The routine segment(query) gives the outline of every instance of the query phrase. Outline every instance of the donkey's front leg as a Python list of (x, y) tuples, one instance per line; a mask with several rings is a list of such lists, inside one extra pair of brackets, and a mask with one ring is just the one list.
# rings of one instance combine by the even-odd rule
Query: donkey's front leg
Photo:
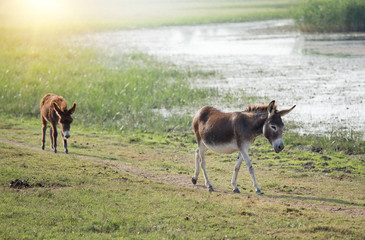
[(52, 124), (52, 127), (50, 135), (51, 135), (51, 140), (52, 148), (54, 151), (54, 153), (57, 153), (57, 138), (58, 134), (57, 132), (57, 128), (56, 126)]
[(64, 136), (63, 132), (61, 130), (61, 135), (63, 140), (63, 144), (65, 151), (66, 154), (68, 154), (67, 141), (67, 140)]
[(236, 193), (240, 193), (240, 191), (237, 186), (237, 176), (241, 166), (243, 159), (242, 155), (239, 152), (239, 155), (238, 155), (235, 167), (233, 174), (232, 180), (231, 182), (233, 186), (233, 192)]
[(68, 154), (67, 140), (66, 139), (62, 140), (64, 141), (64, 145), (65, 153)]
[(256, 190), (256, 193), (259, 194), (263, 194), (263, 193), (260, 189), (257, 183), (255, 176), (254, 169), (249, 158), (248, 151), (248, 149), (243, 149), (240, 153), (242, 154), (243, 158), (244, 159), (247, 166), (250, 174), (253, 180), (253, 184)]

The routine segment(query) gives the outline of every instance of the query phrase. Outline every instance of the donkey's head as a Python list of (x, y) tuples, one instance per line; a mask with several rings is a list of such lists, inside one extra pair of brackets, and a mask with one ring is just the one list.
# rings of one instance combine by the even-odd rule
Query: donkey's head
[(70, 126), (73, 120), (72, 116), (71, 116), (75, 111), (76, 107), (76, 103), (73, 103), (73, 105), (68, 111), (67, 109), (61, 110), (57, 104), (55, 103), (53, 103), (54, 108), (57, 115), (58, 115), (59, 119), (58, 121), (61, 127), (62, 134), (65, 140), (66, 139), (70, 137)]
[(277, 109), (277, 105), (275, 104), (275, 100), (274, 100), (269, 103), (267, 110), (268, 112), (268, 117), (264, 124), (263, 129), (263, 134), (274, 148), (275, 152), (278, 153), (284, 149), (284, 144), (282, 136), (284, 125), (282, 121), (281, 117), (287, 114), (293, 109), (294, 109), (296, 105), (295, 105), (289, 109), (278, 111)]

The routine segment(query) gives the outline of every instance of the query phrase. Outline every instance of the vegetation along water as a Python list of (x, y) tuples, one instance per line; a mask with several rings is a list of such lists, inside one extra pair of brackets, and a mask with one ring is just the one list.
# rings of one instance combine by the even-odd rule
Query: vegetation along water
[[(160, 60), (143, 52), (119, 55), (110, 55), (96, 49), (70, 45), (72, 37), (90, 32), (171, 25), (287, 18), (300, 2), (286, 0), (238, 1), (137, 1), (82, 1), (31, 0), (27, 1), (0, 1), (0, 200), (0, 239), (197, 239), (272, 239), (314, 238), (323, 239), (363, 239), (365, 219), (365, 150), (364, 143), (358, 135), (304, 136), (289, 132), (285, 133), (285, 148), (278, 156), (263, 138), (258, 138), (249, 152), (265, 195), (257, 196), (252, 190), (250, 177), (246, 169), (242, 169), (238, 177), (241, 194), (231, 194), (230, 177), (237, 156), (209, 155), (210, 178), (214, 179), (216, 192), (208, 193), (201, 178), (194, 187), (191, 182), (194, 166), (195, 141), (191, 128), (192, 114), (202, 105), (242, 101), (242, 105), (255, 102), (254, 98), (239, 97), (215, 88), (191, 88), (191, 80), (215, 78), (219, 73), (193, 68), (183, 68)], [(47, 140), (45, 152), (41, 150), (41, 126), (39, 102), (48, 91), (63, 96), (70, 104), (77, 102), (68, 148), (70, 154), (52, 153)], [(169, 116), (162, 115), (159, 108), (172, 112)], [(176, 107), (187, 110), (182, 113), (173, 113)]]

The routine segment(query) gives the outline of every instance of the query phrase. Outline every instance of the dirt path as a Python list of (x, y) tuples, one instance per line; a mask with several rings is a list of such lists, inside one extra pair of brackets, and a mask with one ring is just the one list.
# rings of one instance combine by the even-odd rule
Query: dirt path
[[(179, 175), (168, 173), (161, 174), (141, 167), (129, 164), (101, 159), (102, 158), (93, 157), (77, 154), (69, 154), (70, 156), (74, 156), (81, 159), (86, 160), (111, 167), (128, 173), (135, 176), (153, 181), (164, 183), (172, 186), (195, 189), (202, 191), (207, 191), (206, 187), (200, 184), (194, 185), (191, 182), (191, 177), (186, 175)], [(257, 196), (252, 194), (246, 196), (248, 198), (270, 204), (277, 204), (291, 208), (317, 209), (323, 211), (334, 214), (342, 214), (354, 217), (365, 217), (365, 208), (351, 208), (344, 206), (321, 205), (308, 203), (301, 201), (281, 200), (270, 195)], [(2, 138), (0, 138), (0, 143), (11, 145), (35, 151), (42, 151), (40, 147), (39, 148), (22, 143)], [(215, 193), (234, 194), (230, 191), (217, 188), (215, 189)], [(45, 150), (51, 154), (54, 154), (50, 151)], [(57, 153), (61, 155), (65, 153)]]
[[(166, 174), (159, 174), (141, 167), (129, 164), (118, 162), (105, 160), (100, 158), (71, 153), (70, 152), (69, 156), (75, 156), (82, 159), (94, 162), (100, 164), (108, 166), (128, 173), (135, 176), (154, 181), (166, 183), (173, 186), (180, 187), (193, 188), (197, 188), (202, 190), (206, 190), (205, 186), (198, 184), (194, 186), (191, 182), (191, 177), (186, 175)], [(23, 148), (29, 149), (35, 151), (44, 151), (39, 148), (22, 143), (8, 140), (9, 139), (0, 138), (0, 143), (3, 143)], [(52, 154), (53, 152), (49, 150), (43, 150)], [(56, 154), (65, 154), (61, 152)], [(219, 190), (216, 192), (224, 192)], [(228, 191), (223, 193), (229, 193)]]

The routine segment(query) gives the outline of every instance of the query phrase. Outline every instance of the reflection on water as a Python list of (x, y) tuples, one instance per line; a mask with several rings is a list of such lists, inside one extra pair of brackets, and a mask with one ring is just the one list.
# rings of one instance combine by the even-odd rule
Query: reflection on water
[(300, 123), (301, 132), (330, 131), (334, 128), (345, 128), (365, 132), (365, 35), (358, 34), (338, 35), (303, 35), (293, 29), (293, 22), (288, 20), (245, 23), (219, 24), (198, 26), (164, 27), (159, 28), (101, 33), (84, 36), (80, 41), (84, 44), (100, 47), (112, 54), (119, 54), (125, 52), (142, 51), (156, 56), (162, 60), (170, 61), (182, 66), (193, 66), (206, 70), (218, 71), (223, 78), (196, 83), (206, 86), (212, 86), (224, 89), (244, 89), (245, 93), (249, 95), (262, 97), (268, 100), (276, 99), (280, 106), (287, 107), (297, 104), (295, 111), (288, 115), (287, 119)]

